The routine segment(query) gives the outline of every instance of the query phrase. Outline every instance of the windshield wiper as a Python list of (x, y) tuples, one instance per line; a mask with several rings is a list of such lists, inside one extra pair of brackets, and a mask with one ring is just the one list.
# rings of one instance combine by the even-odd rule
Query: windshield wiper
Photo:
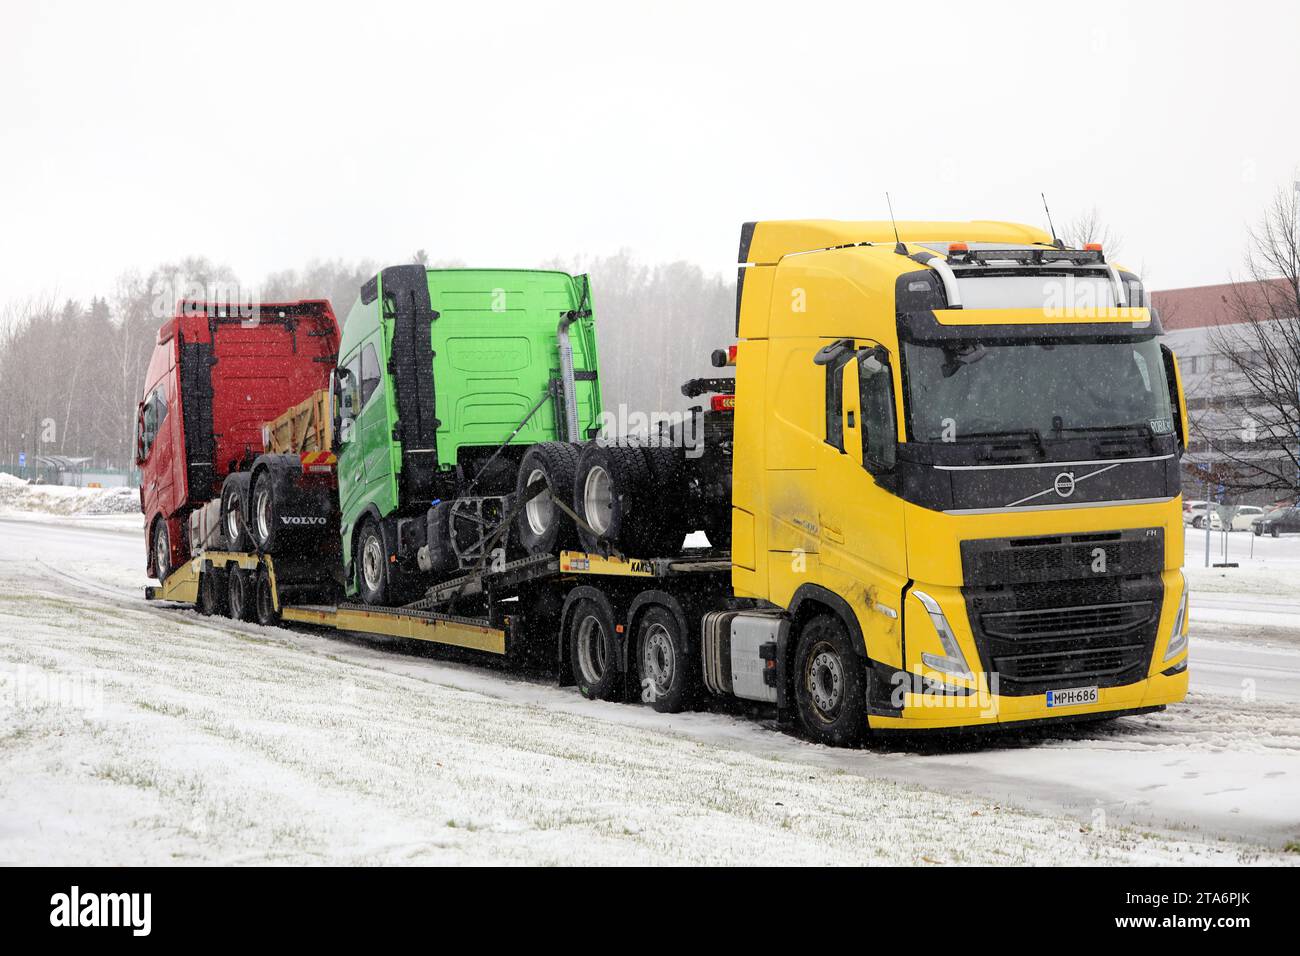
[(1054, 422), (1054, 431), (1059, 434), (1063, 432), (1069, 432), (1093, 436), (1100, 440), (1106, 440), (1109, 436), (1113, 436), (1113, 440), (1140, 438), (1146, 441), (1150, 449), (1154, 452), (1155, 448), (1155, 434), (1152, 428), (1144, 423), (1127, 424), (1107, 426), (1068, 426), (1056, 427)]
[(993, 440), (1019, 441), (1022, 446), (1027, 442), (1032, 442), (1042, 456), (1046, 457), (1047, 453), (1045, 443), (1041, 434), (1037, 429), (1025, 428), (964, 433), (957, 439), (958, 443), (972, 443)]

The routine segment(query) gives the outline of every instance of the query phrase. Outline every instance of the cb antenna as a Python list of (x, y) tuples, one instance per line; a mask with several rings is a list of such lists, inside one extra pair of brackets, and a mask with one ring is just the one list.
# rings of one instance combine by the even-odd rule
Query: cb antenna
[(1064, 250), (1065, 248), (1064, 244), (1057, 236), (1055, 231), (1047, 201), (1044, 193), (1040, 192), (1049, 226), (1053, 239), (1054, 244), (1057, 249)]
[(886, 197), (892, 225), (896, 240), (895, 253), (904, 256), (908, 255), (906, 247), (901, 241), (899, 235), (892, 205), (892, 201), (887, 190)]

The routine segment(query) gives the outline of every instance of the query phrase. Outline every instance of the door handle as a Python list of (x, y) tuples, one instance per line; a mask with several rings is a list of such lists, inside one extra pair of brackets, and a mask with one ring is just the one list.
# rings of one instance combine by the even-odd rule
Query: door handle
[(824, 518), (822, 521), (822, 534), (829, 542), (841, 544), (844, 543), (844, 537), (842, 531), (838, 528), (831, 525)]
[(354, 475), (353, 482), (360, 482), (362, 477), (362, 471), (357, 471)]

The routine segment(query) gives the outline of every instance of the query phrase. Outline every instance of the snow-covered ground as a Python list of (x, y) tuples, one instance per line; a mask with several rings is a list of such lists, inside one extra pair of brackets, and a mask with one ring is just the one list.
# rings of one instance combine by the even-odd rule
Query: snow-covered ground
[(488, 660), (391, 641), (236, 624), (142, 601), (144, 548), (138, 522), (122, 530), (73, 513), (58, 515), (0, 514), (0, 863), (342, 862), (701, 863), (1290, 863), (1300, 832), (1300, 590), (1284, 571), (1289, 561), (1300, 570), (1300, 538), (1256, 541), (1258, 564), (1201, 574), (1189, 536), (1189, 574), (1195, 586), (1192, 696), (1166, 712), (1083, 728), (951, 741), (882, 739), (854, 752), (814, 746), (775, 726), (767, 714), (715, 711), (665, 717), (643, 707), (590, 702), (538, 675), (519, 675)]

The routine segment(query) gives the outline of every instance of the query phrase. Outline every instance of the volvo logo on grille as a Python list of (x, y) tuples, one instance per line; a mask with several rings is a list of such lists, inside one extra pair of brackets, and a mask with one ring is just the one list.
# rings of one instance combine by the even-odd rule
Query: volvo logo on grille
[(1062, 498), (1067, 498), (1074, 494), (1076, 483), (1073, 473), (1067, 472), (1062, 472), (1055, 477), (1053, 486), (1057, 495)]

